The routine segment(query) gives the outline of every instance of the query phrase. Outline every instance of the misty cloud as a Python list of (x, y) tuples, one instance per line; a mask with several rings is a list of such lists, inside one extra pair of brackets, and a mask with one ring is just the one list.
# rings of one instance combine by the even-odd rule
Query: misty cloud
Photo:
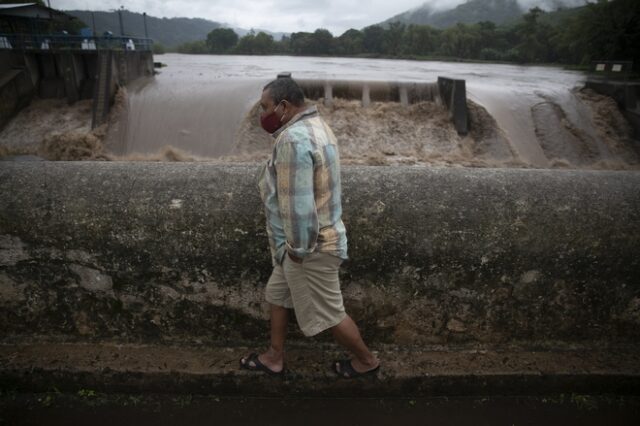
[[(101, 10), (116, 10), (123, 4), (128, 10), (147, 14), (158, 17), (178, 17), (201, 18), (224, 23), (233, 27), (267, 29), (273, 31), (293, 32), (298, 31), (312, 31), (318, 28), (326, 28), (336, 36), (351, 28), (360, 28), (380, 22), (400, 13), (428, 4), (435, 10), (443, 10), (457, 6), (467, 0), (396, 0), (392, 2), (385, 0), (317, 0), (311, 2), (307, 0), (240, 0), (233, 2), (226, 0), (132, 0), (117, 0), (51, 0), (52, 7), (60, 9)], [(576, 6), (583, 4), (586, 0), (517, 0), (525, 9), (538, 5), (547, 10), (555, 9), (560, 5)]]

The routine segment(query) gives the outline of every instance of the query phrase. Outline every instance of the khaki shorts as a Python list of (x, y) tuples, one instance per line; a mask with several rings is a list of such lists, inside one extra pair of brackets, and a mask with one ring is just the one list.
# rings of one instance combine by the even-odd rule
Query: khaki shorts
[(266, 286), (265, 294), (267, 302), (275, 305), (294, 309), (299, 326), (305, 336), (313, 336), (340, 323), (346, 317), (338, 275), (338, 271), (343, 259), (328, 254), (315, 252), (304, 258), (302, 264), (294, 263), (286, 253), (282, 265), (276, 265)]

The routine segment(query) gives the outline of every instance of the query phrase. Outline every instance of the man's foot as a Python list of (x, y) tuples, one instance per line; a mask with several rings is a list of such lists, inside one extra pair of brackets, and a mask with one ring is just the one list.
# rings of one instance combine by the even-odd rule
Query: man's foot
[(339, 376), (347, 379), (376, 374), (380, 367), (379, 361), (376, 362), (378, 363), (366, 365), (355, 359), (351, 360), (347, 359), (335, 361), (333, 366), (334, 370)]
[(283, 373), (284, 369), (284, 363), (282, 357), (273, 356), (269, 351), (260, 355), (256, 353), (252, 353), (246, 357), (240, 358), (240, 367), (252, 371), (261, 371), (271, 375), (279, 375)]

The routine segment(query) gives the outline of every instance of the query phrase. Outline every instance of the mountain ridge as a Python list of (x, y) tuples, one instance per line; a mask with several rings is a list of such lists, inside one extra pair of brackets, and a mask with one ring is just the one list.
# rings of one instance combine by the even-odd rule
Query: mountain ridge
[(435, 28), (442, 29), (456, 25), (457, 23), (472, 24), (485, 21), (493, 22), (497, 25), (502, 25), (514, 23), (519, 19), (532, 7), (540, 7), (547, 10), (578, 7), (581, 0), (469, 0), (450, 9), (436, 10), (430, 2), (426, 2), (420, 6), (396, 15), (378, 24), (386, 26), (394, 22), (407, 24), (428, 25)]

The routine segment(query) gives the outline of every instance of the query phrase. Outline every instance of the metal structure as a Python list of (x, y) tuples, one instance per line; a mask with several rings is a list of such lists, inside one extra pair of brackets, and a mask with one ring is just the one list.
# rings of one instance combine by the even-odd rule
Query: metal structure
[(0, 33), (0, 50), (4, 49), (46, 51), (47, 50), (75, 50), (79, 51), (86, 50), (132, 50), (151, 51), (153, 47), (153, 40), (148, 38), (108, 36), (96, 37), (86, 37), (74, 35), (54, 34), (4, 34)]

